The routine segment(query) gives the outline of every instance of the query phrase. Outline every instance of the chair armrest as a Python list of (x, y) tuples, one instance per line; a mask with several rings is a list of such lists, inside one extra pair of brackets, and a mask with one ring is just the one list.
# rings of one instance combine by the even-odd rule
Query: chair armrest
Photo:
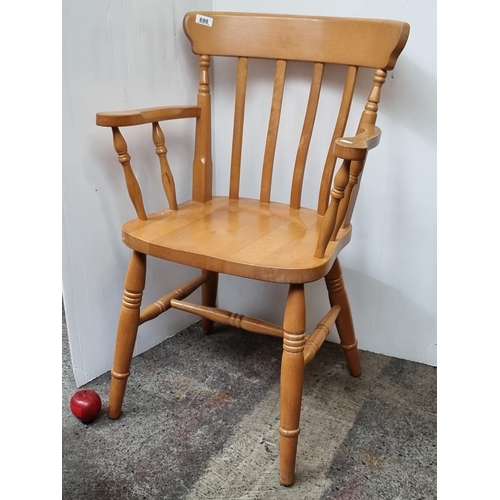
[(96, 114), (96, 124), (100, 126), (116, 127), (137, 125), (174, 119), (194, 117), (199, 117), (202, 109), (198, 106), (170, 106), (168, 107), (157, 107), (126, 111), (110, 112), (101, 112)]
[(337, 157), (346, 160), (357, 161), (365, 159), (367, 151), (377, 146), (380, 140), (381, 131), (376, 125), (360, 125), (361, 132), (353, 137), (348, 137), (340, 138), (335, 141), (335, 147), (334, 152)]

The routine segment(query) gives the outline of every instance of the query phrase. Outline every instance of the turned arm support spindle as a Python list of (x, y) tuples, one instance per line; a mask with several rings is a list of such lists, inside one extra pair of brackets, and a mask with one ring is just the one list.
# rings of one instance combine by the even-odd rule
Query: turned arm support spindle
[(329, 241), (335, 239), (348, 210), (350, 199), (353, 191), (358, 182), (358, 178), (362, 171), (367, 152), (379, 144), (381, 132), (379, 128), (373, 125), (359, 125), (360, 133), (354, 137), (338, 139), (335, 143), (335, 155), (344, 160), (334, 179), (334, 186), (331, 192), (331, 201), (327, 209), (321, 228), (315, 255), (318, 259), (323, 257)]
[(147, 220), (147, 217), (144, 206), (140, 187), (131, 167), (130, 160), (130, 156), (127, 150), (127, 145), (118, 127), (112, 127), (114, 148), (118, 156), (118, 161), (122, 164), (125, 176), (128, 193), (135, 209), (138, 217), (141, 220)]
[(161, 121), (195, 117), (199, 119), (202, 109), (198, 106), (167, 106), (163, 107), (147, 108), (133, 110), (110, 112), (100, 112), (96, 114), (96, 125), (112, 128), (114, 148), (118, 155), (118, 160), (123, 166), (128, 192), (139, 219), (146, 220), (147, 218), (143, 203), (141, 190), (130, 164), (130, 156), (127, 150), (127, 145), (118, 127), (139, 125), (153, 123), (153, 135), (162, 170), (162, 180), (171, 209), (175, 210), (177, 206), (175, 195), (175, 187), (172, 175), (166, 159), (166, 151), (163, 134), (157, 122)]
[(335, 239), (341, 227), (347, 227), (346, 216), (348, 208), (349, 207), (352, 194), (359, 181), (359, 178), (364, 166), (364, 161), (352, 161), (350, 167), (349, 180), (344, 192), (344, 196), (340, 202), (336, 218), (335, 226), (332, 235), (332, 239)]
[(162, 184), (171, 210), (177, 210), (178, 208), (176, 197), (175, 185), (174, 180), (167, 158), (167, 149), (165, 145), (165, 137), (158, 122), (153, 122), (152, 127), (152, 133), (153, 141), (156, 147), (156, 154), (158, 155), (160, 163)]
[(349, 178), (350, 160), (344, 160), (339, 170), (335, 176), (334, 182), (334, 186), (331, 192), (331, 201), (329, 205), (323, 221), (321, 227), (315, 254), (315, 257), (319, 258), (323, 258), (328, 244), (332, 236), (335, 226), (339, 204), (344, 195), (344, 191), (348, 183)]

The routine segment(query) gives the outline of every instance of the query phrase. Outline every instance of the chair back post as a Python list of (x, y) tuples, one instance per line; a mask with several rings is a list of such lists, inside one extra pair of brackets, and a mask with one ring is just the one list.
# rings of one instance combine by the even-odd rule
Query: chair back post
[[(380, 69), (376, 69), (374, 73), (373, 82), (373, 86), (372, 88), (360, 120), (360, 127), (365, 124), (375, 125), (377, 117), (378, 107), (380, 100), (381, 92), (381, 88), (385, 82), (387, 74), (387, 71)], [(358, 128), (358, 133), (360, 132), (360, 128)]]
[[(364, 166), (366, 159), (365, 160), (352, 162), (348, 187), (346, 191), (346, 195), (340, 206), (339, 214), (343, 214), (337, 220), (335, 227), (334, 234), (336, 234), (340, 227), (347, 227), (350, 223), (359, 191)], [(375, 125), (376, 121), (381, 94), (381, 88), (386, 79), (387, 71), (380, 69), (375, 69), (373, 80), (373, 85), (359, 123), (358, 129), (358, 133), (362, 131), (363, 125)]]
[(193, 166), (193, 179), (192, 192), (193, 200), (202, 203), (212, 200), (212, 163), (211, 140), (211, 102), (209, 73), (210, 63), (210, 56), (206, 55), (200, 55), (199, 60), (200, 71), (199, 74), (199, 88), (198, 92), (197, 103), (201, 110), (200, 116), (197, 118), (196, 127), (196, 131), (195, 152)]

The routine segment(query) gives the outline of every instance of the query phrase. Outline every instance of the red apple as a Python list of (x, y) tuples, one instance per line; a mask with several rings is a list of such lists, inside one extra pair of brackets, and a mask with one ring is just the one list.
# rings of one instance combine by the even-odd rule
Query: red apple
[(99, 413), (102, 405), (100, 396), (94, 391), (90, 389), (84, 389), (76, 392), (70, 400), (70, 408), (73, 415), (84, 423), (90, 423), (95, 420)]

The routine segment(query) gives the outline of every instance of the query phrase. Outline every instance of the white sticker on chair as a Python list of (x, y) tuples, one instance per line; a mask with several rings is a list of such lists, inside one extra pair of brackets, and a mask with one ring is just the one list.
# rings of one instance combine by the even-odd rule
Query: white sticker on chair
[(195, 22), (198, 24), (204, 25), (212, 28), (213, 18), (207, 16), (199, 15), (201, 14), (196, 14), (196, 17)]

